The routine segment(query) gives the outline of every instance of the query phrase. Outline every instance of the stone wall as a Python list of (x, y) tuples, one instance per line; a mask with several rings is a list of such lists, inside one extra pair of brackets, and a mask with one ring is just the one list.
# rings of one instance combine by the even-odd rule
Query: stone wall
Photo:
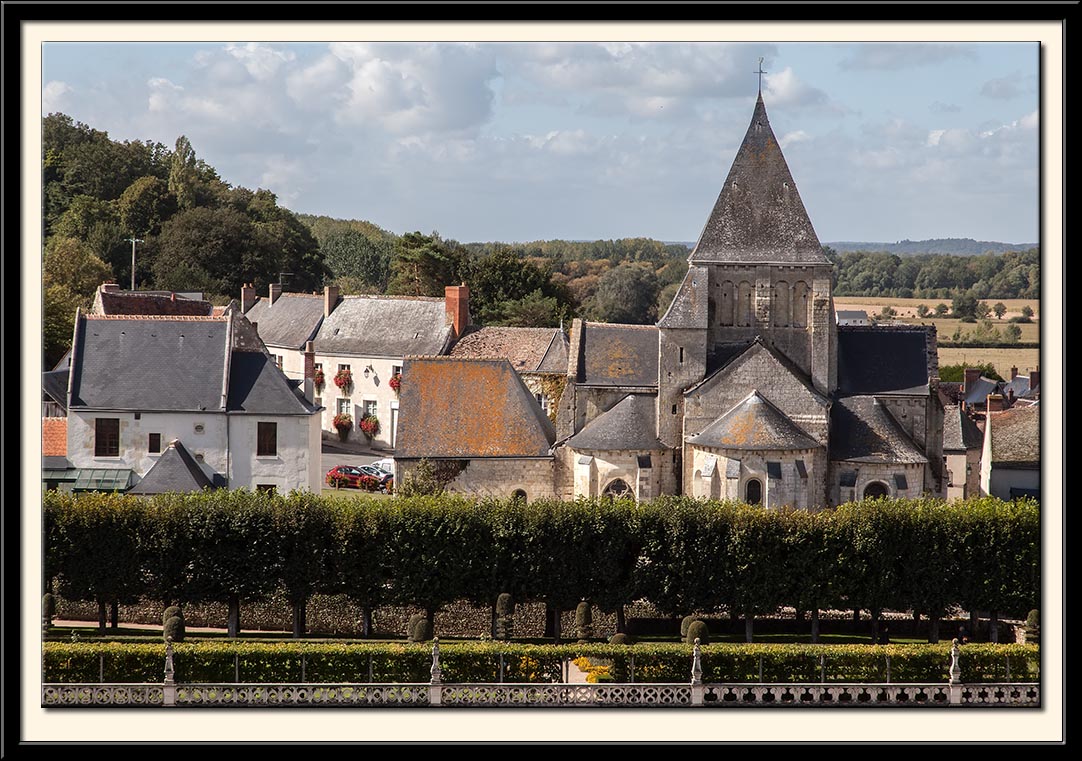
[[(915, 499), (921, 497), (924, 490), (924, 465), (920, 463), (908, 464), (872, 463), (844, 461), (830, 461), (829, 476), (832, 503), (837, 504), (862, 499), (866, 487), (874, 482), (881, 482), (887, 487), (889, 498), (902, 498)], [(854, 487), (840, 485), (841, 474), (848, 471), (856, 471), (856, 482)], [(897, 474), (905, 474), (907, 489), (897, 489), (894, 477)]]
[[(444, 487), (449, 492), (476, 496), (511, 497), (516, 490), (525, 491), (528, 500), (555, 497), (555, 468), (554, 457), (537, 458), (480, 458), (462, 461), (466, 467)], [(396, 460), (396, 484), (404, 481), (419, 463), (415, 460)]]
[[(747, 483), (753, 479), (759, 480), (762, 488), (762, 505), (775, 509), (787, 506), (804, 509), (821, 505), (822, 501), (818, 497), (820, 485), (825, 479), (825, 450), (794, 450), (786, 452), (748, 452), (707, 449), (687, 445), (686, 460), (692, 469), (687, 493), (691, 496), (745, 501)], [(769, 478), (766, 461), (777, 462), (781, 465), (781, 479)], [(797, 460), (802, 460), (808, 477), (801, 477), (796, 465)], [(716, 458), (711, 469), (710, 458)], [(730, 475), (730, 462), (735, 465)]]

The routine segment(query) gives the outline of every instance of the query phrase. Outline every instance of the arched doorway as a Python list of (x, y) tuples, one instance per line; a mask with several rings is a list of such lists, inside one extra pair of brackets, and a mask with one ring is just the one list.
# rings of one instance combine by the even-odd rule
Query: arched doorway
[(884, 498), (889, 496), (889, 488), (882, 482), (878, 481), (874, 481), (867, 484), (863, 492), (863, 499), (871, 499)]
[(762, 482), (758, 479), (749, 479), (745, 485), (745, 502), (750, 505), (757, 505), (762, 503)]
[(526, 503), (527, 499), (527, 495), (525, 491), (521, 489), (517, 489), (512, 492), (511, 497), (513, 501)]
[(631, 495), (631, 490), (628, 484), (623, 480), (618, 478), (610, 482), (603, 491), (602, 496), (612, 498), (617, 498)]

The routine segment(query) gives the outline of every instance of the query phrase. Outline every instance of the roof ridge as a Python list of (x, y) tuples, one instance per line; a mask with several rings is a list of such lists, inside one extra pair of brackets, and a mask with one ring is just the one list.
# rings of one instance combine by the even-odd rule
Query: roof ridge
[(84, 318), (88, 320), (124, 320), (157, 321), (224, 322), (228, 317), (224, 315), (154, 315), (132, 314), (84, 314)]

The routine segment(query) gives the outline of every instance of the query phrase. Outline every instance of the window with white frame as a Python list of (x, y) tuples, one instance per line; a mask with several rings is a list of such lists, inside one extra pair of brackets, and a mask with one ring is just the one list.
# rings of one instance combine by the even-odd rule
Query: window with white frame
[(377, 416), (378, 404), (376, 400), (364, 400), (363, 404), (364, 414), (365, 417), (373, 417)]
[(351, 408), (350, 410), (351, 400), (348, 398), (338, 398), (336, 404), (337, 415), (346, 415), (350, 414)]

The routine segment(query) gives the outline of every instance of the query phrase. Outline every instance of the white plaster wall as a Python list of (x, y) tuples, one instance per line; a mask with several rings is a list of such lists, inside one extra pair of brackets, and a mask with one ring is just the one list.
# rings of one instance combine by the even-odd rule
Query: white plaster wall
[[(140, 419), (136, 421), (134, 412), (87, 411), (72, 409), (68, 415), (67, 436), (68, 458), (76, 468), (131, 468), (142, 477), (158, 461), (160, 454), (151, 454), (148, 450), (150, 433), (160, 433), (162, 451), (175, 439), (179, 440), (194, 456), (203, 454), (205, 471), (227, 475), (228, 468), (226, 416), (219, 412), (140, 412)], [(94, 455), (95, 443), (94, 439), (95, 421), (99, 417), (120, 419), (120, 456), (115, 458), (98, 457)], [(195, 433), (196, 424), (203, 424), (204, 433)]]
[[(591, 497), (600, 496), (611, 482), (617, 479), (623, 479), (632, 490), (637, 500), (649, 500), (659, 495), (659, 480), (667, 460), (671, 460), (671, 453), (667, 451), (657, 451), (643, 452), (624, 450), (600, 452), (580, 451), (572, 450), (574, 466), (574, 497), (582, 496)], [(652, 467), (639, 469), (637, 457), (641, 454), (650, 454)], [(579, 464), (579, 457), (587, 456), (592, 458), (589, 465)]]
[[(270, 416), (234, 414), (229, 416), (229, 439), (231, 450), (230, 488), (254, 489), (261, 484), (273, 484), (282, 493), (297, 490), (318, 491), (321, 485), (318, 475), (321, 447), (312, 445), (317, 416)], [(257, 422), (277, 422), (277, 455), (263, 457), (257, 456)]]
[(966, 498), (980, 495), (980, 478), (981, 474), (980, 457), (980, 450), (974, 448), (964, 452), (952, 452), (945, 455), (946, 467), (951, 472), (951, 480), (947, 487), (947, 499)]
[[(380, 424), (380, 432), (371, 442), (374, 447), (387, 449), (391, 448), (392, 403), (398, 403), (398, 396), (389, 385), (393, 367), (403, 365), (403, 358), (380, 358), (316, 354), (314, 362), (322, 364), (326, 384), (321, 392), (317, 391), (315, 395), (320, 398), (324, 409), (321, 422), (322, 430), (337, 434), (333, 424), (339, 398), (350, 398), (350, 412), (354, 420), (354, 429), (350, 435), (351, 440), (365, 441), (364, 436), (358, 427), (359, 415), (363, 415), (364, 401), (373, 399), (377, 404), (377, 414)], [(350, 391), (346, 393), (335, 385), (333, 380), (340, 364), (350, 365), (353, 381)], [(364, 370), (370, 364), (373, 369), (368, 378), (364, 378)]]
[[(713, 450), (690, 447), (691, 474), (688, 491), (691, 496), (744, 501), (748, 480), (760, 479), (763, 489), (763, 506), (773, 509), (789, 506), (804, 509), (815, 506), (815, 490), (821, 476), (815, 450), (799, 450), (766, 453)], [(772, 479), (767, 476), (767, 460), (781, 463), (782, 479)], [(740, 460), (740, 472), (737, 478), (727, 477), (729, 459)], [(709, 478), (702, 477), (710, 456), (718, 458), (713, 475)], [(795, 464), (797, 460), (803, 460), (808, 475), (806, 479), (800, 477)]]

